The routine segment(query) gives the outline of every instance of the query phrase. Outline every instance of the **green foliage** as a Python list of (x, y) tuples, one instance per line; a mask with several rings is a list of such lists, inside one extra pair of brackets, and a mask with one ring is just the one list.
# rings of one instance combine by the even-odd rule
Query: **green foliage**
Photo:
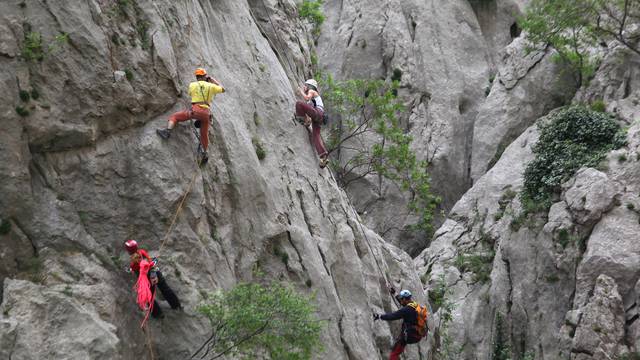
[(621, 163), (622, 163), (628, 160), (626, 155), (624, 154), (619, 154), (618, 157), (618, 162)]
[(559, 190), (561, 183), (569, 179), (582, 166), (596, 167), (609, 151), (619, 148), (625, 144), (625, 134), (611, 116), (589, 110), (583, 107), (575, 106), (563, 109), (551, 115), (548, 121), (539, 125), (540, 135), (538, 143), (532, 148), (536, 158), (527, 165), (524, 174), (524, 188), (520, 198), (524, 202), (528, 199), (538, 204), (542, 203), (550, 205), (552, 195)]
[(262, 143), (258, 138), (255, 137), (251, 139), (254, 146), (256, 154), (259, 160), (263, 160), (266, 156), (266, 151)]
[(622, 355), (619, 358), (618, 356), (618, 360), (640, 360), (640, 353), (636, 352), (632, 352), (634, 353), (629, 353)]
[(518, 193), (511, 189), (506, 189), (502, 194), (500, 199), (498, 200), (499, 208), (495, 215), (494, 216), (494, 221), (498, 221), (503, 217), (507, 207), (516, 196), (517, 194)]
[(529, 5), (524, 16), (519, 23), (522, 29), (528, 33), (527, 37), (535, 47), (550, 45), (558, 52), (558, 59), (567, 64), (574, 70), (578, 86), (588, 81), (598, 66), (599, 58), (589, 50), (595, 47), (603, 40), (614, 39), (640, 55), (640, 51), (628, 36), (631, 36), (630, 27), (640, 19), (640, 2), (632, 0), (533, 0)]
[(2, 219), (2, 221), (0, 223), (0, 235), (6, 235), (11, 231), (12, 225), (10, 220), (8, 219)]
[(474, 281), (481, 283), (486, 283), (490, 281), (490, 277), (493, 261), (496, 253), (493, 250), (484, 254), (460, 254), (456, 257), (455, 266), (462, 272), (472, 272), (474, 275)]
[[(381, 80), (354, 79), (338, 82), (333, 80), (330, 75), (323, 78), (323, 90), (322, 94), (328, 109), (338, 116), (338, 121), (332, 122), (332, 128), (328, 137), (328, 145), (331, 153), (336, 153), (339, 166), (333, 167), (339, 183), (344, 187), (366, 176), (377, 178), (377, 192), (382, 196), (385, 181), (391, 181), (410, 196), (408, 207), (409, 212), (417, 216), (419, 220), (412, 229), (431, 233), (433, 216), (440, 199), (432, 194), (427, 161), (420, 161), (411, 149), (412, 137), (407, 134), (397, 115), (405, 109), (396, 96), (399, 84), (397, 80), (390, 84)], [(343, 154), (341, 150), (345, 146), (349, 146), (348, 158), (342, 159)]]
[(590, 105), (591, 110), (598, 112), (602, 112), (602, 113), (606, 112), (606, 105), (604, 101), (602, 100), (594, 100)]
[(635, 205), (632, 203), (627, 203), (626, 205), (627, 209), (631, 210), (631, 211), (635, 210)]
[(132, 81), (134, 77), (134, 75), (132, 71), (130, 69), (126, 68), (127, 69), (124, 69), (126, 79), (129, 81)]
[(201, 353), (205, 349), (210, 349), (204, 359), (213, 359), (225, 355), (235, 359), (252, 359), (265, 358), (289, 360), (311, 359), (321, 348), (320, 338), (321, 324), (314, 315), (316, 311), (311, 299), (298, 294), (291, 288), (276, 284), (265, 286), (254, 284), (243, 283), (228, 291), (219, 291), (208, 295), (202, 304), (198, 307), (198, 311), (206, 316), (210, 321), (212, 336), (195, 354)]
[(289, 266), (288, 265), (289, 256), (287, 252), (282, 250), (279, 246), (274, 246), (273, 251), (274, 255), (280, 259), (285, 266)]
[(495, 319), (495, 330), (493, 344), (493, 351), (492, 355), (491, 360), (511, 360), (511, 348), (510, 350), (508, 335), (506, 331), (506, 327), (504, 323), (504, 319), (502, 314), (498, 312)]
[(24, 43), (21, 53), (22, 58), (27, 61), (42, 61), (49, 55), (59, 50), (63, 44), (68, 43), (69, 37), (67, 33), (61, 33), (55, 36), (52, 42), (46, 46), (43, 42), (42, 35), (38, 32), (32, 31), (25, 33)]
[(396, 67), (393, 71), (393, 73), (391, 79), (394, 82), (400, 82), (403, 74), (401, 70), (397, 68)]
[(452, 336), (448, 332), (449, 325), (453, 318), (453, 312), (455, 308), (455, 304), (451, 300), (452, 290), (447, 287), (444, 274), (441, 274), (435, 288), (429, 292), (429, 297), (434, 306), (434, 310), (439, 312), (440, 321), (437, 327), (438, 336), (434, 348), (434, 360), (459, 360), (462, 349), (455, 346)]
[(148, 33), (149, 29), (149, 23), (148, 21), (139, 19), (136, 24), (136, 31), (141, 42), (141, 47), (144, 51), (150, 49), (151, 44), (151, 40)]
[(30, 112), (25, 108), (21, 106), (16, 106), (15, 111), (16, 109), (16, 113), (22, 117), (24, 117), (29, 116)]
[(30, 93), (32, 99), (34, 100), (38, 100), (40, 98), (40, 94), (38, 90), (36, 88), (32, 88), (31, 92)]
[(321, 7), (323, 3), (323, 0), (304, 0), (298, 7), (299, 15), (301, 19), (309, 21), (314, 27), (314, 35), (319, 35), (320, 27), (324, 21), (325, 17), (322, 11)]
[(72, 288), (68, 285), (66, 285), (64, 289), (61, 291), (65, 296), (69, 297), (73, 297), (73, 293)]
[(560, 229), (557, 236), (558, 240), (558, 241), (563, 248), (566, 248), (570, 241), (570, 237), (569, 232), (568, 230), (563, 228), (564, 229)]
[(20, 90), (19, 92), (19, 96), (22, 101), (24, 102), (28, 102), (30, 100), (30, 96), (31, 97), (29, 92), (25, 90)]
[(42, 61), (45, 56), (42, 43), (42, 38), (40, 32), (29, 32), (25, 34), (24, 43), (21, 55), (22, 55), (22, 58), (28, 61), (35, 61), (33, 60)]

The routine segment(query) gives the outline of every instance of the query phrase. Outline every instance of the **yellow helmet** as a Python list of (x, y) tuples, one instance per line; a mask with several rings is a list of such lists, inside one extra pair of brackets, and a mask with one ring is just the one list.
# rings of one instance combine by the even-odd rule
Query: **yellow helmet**
[(206, 76), (207, 74), (206, 70), (202, 68), (197, 68), (194, 73), (197, 76)]

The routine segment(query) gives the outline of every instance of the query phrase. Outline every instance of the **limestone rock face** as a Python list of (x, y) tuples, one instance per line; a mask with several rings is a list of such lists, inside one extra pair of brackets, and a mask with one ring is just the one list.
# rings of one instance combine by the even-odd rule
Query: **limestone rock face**
[[(552, 61), (553, 52), (545, 48), (529, 53), (516, 21), (527, 2), (510, 0), (488, 1), (463, 0), (449, 1), (414, 1), (382, 0), (362, 2), (360, 1), (324, 1), (327, 18), (318, 42), (319, 63), (338, 78), (367, 78), (400, 79), (399, 97), (407, 107), (406, 126), (414, 141), (412, 146), (420, 158), (429, 160), (433, 191), (442, 198), (441, 211), (448, 212), (468, 188), (495, 164), (506, 147), (537, 119), (556, 107), (569, 102), (576, 91), (574, 82), (562, 66)], [(350, 185), (348, 191), (356, 200), (356, 207), (370, 226), (388, 240), (415, 256), (429, 243), (427, 236), (407, 230), (418, 220), (406, 211), (408, 200), (394, 185), (383, 186), (380, 192), (378, 178), (370, 175)], [(440, 226), (444, 219), (437, 215), (435, 223)], [(345, 163), (350, 157), (342, 155)]]
[[(284, 281), (306, 295), (315, 292), (319, 318), (327, 321), (321, 340), (326, 350), (315, 358), (350, 359), (378, 359), (386, 357), (397, 330), (386, 323), (373, 323), (370, 313), (394, 310), (386, 288), (387, 282), (413, 290), (422, 302), (421, 285), (410, 257), (361, 224), (345, 193), (339, 189), (328, 171), (319, 169), (305, 130), (291, 120), (295, 98), (291, 84), (302, 81), (310, 47), (292, 1), (225, 1), (184, 3), (164, 1), (6, 2), (0, 3), (0, 116), (3, 126), (0, 135), (0, 219), (0, 281), (3, 285), (0, 318), (0, 359), (144, 359), (149, 353), (132, 292), (133, 277), (125, 272), (128, 260), (122, 248), (123, 241), (134, 237), (159, 257), (161, 269), (185, 306), (185, 313), (172, 311), (161, 301), (167, 318), (148, 322), (155, 359), (186, 359), (208, 336), (208, 322), (195, 311), (203, 292), (229, 288), (240, 281)], [(182, 110), (189, 101), (185, 92), (195, 67), (204, 67), (228, 89), (214, 100), (208, 165), (200, 170), (195, 163), (197, 141), (190, 123), (179, 124), (166, 142), (155, 135), (173, 111)], [(172, 232), (165, 236), (180, 201), (189, 192)], [(255, 145), (262, 144), (267, 156), (259, 161)], [(425, 346), (411, 348), (410, 356), (427, 353)]]
[[(467, 359), (490, 357), (497, 343), (508, 347), (512, 356), (539, 359), (605, 359), (632, 356), (640, 350), (638, 317), (640, 265), (638, 242), (638, 212), (639, 170), (636, 153), (640, 145), (640, 128), (629, 115), (638, 110), (636, 105), (617, 112), (621, 121), (632, 124), (627, 133), (628, 146), (611, 152), (597, 169), (583, 168), (562, 185), (561, 192), (548, 212), (521, 216), (522, 206), (518, 195), (522, 188), (524, 166), (532, 159), (531, 146), (537, 141), (535, 125), (529, 128), (507, 147), (495, 165), (475, 183), (454, 207), (442, 227), (436, 233), (432, 243), (416, 260), (428, 291), (433, 292), (443, 279), (452, 290), (450, 298), (456, 308), (448, 331), (456, 342), (465, 344), (459, 357)], [(633, 79), (636, 60), (620, 60), (621, 49), (614, 48), (608, 53), (595, 77), (596, 83), (580, 90), (573, 101), (582, 102), (586, 95), (602, 99), (604, 89), (614, 89), (622, 80), (627, 86), (625, 91), (603, 96), (609, 104), (631, 104), (628, 97), (639, 89)], [(608, 78), (606, 74), (623, 74)]]

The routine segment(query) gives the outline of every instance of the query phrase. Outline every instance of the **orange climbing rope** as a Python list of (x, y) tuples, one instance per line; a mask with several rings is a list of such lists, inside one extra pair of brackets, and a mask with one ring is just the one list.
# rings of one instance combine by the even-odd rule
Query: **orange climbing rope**
[[(178, 217), (184, 206), (186, 199), (190, 193), (197, 176), (199, 167), (194, 172), (189, 183), (185, 192), (181, 199), (175, 212), (171, 222), (165, 234), (158, 251), (156, 258), (159, 257), (170, 235), (176, 222)], [(147, 347), (148, 347), (151, 360), (155, 359), (153, 348), (151, 340), (151, 331), (146, 322), (149, 316), (152, 311), (155, 298), (155, 288), (151, 300), (151, 304), (147, 309), (144, 317), (141, 323), (141, 328), (145, 334)]]

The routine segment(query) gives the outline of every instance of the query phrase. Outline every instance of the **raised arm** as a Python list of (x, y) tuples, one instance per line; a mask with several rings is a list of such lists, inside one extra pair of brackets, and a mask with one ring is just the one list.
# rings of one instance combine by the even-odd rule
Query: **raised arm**
[(207, 81), (214, 84), (218, 86), (222, 89), (221, 93), (227, 92), (226, 91), (226, 90), (220, 83), (217, 79), (210, 77), (208, 77)]

